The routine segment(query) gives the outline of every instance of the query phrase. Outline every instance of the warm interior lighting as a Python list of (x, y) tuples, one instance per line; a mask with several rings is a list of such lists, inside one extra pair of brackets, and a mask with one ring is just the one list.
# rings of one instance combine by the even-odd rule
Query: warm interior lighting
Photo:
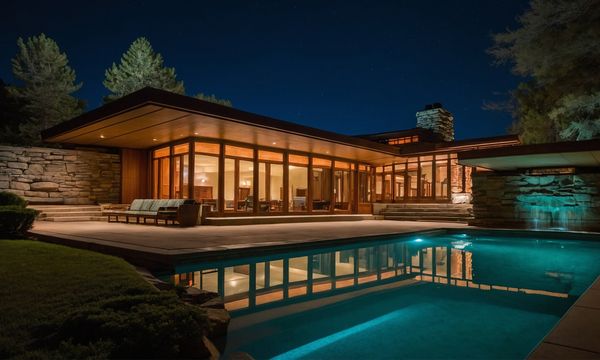
[(100, 135), (100, 138), (103, 139), (106, 137), (104, 135)]

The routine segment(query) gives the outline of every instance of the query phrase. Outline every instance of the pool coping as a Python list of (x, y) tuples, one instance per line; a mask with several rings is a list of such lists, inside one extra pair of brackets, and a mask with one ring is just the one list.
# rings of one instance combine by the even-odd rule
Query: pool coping
[(527, 358), (532, 359), (600, 359), (600, 275), (596, 279), (578, 299), (567, 311), (550, 331), (530, 353)]

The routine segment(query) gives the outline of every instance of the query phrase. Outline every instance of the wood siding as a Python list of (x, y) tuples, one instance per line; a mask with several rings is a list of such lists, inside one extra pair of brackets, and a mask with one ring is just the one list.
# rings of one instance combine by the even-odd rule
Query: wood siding
[(122, 166), (121, 175), (121, 203), (130, 203), (137, 198), (148, 198), (148, 184), (150, 178), (148, 174), (148, 154), (146, 150), (122, 149), (121, 152), (121, 162)]

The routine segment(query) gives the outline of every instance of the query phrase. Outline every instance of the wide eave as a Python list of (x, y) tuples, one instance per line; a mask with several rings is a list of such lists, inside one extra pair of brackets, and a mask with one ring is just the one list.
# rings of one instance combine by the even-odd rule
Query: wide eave
[(330, 155), (349, 159), (380, 163), (391, 161), (399, 155), (399, 149), (392, 146), (297, 124), (247, 112), (189, 97), (151, 88), (145, 88), (41, 132), (43, 141), (89, 146), (121, 148), (144, 149), (179, 140), (196, 137), (222, 139), (261, 146)]

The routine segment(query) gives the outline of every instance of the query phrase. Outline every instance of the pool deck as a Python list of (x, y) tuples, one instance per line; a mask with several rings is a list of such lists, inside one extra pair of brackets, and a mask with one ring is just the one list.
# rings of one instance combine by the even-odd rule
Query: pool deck
[(188, 228), (181, 228), (177, 226), (167, 226), (98, 222), (99, 221), (61, 223), (38, 221), (30, 232), (32, 236), (45, 241), (98, 251), (122, 257), (134, 264), (154, 268), (168, 267), (177, 263), (208, 260), (216, 261), (241, 256), (264, 255), (272, 251), (280, 251), (286, 248), (329, 246), (342, 242), (363, 240), (368, 237), (397, 234), (402, 234), (451, 228), (455, 229), (469, 228), (466, 224), (438, 222), (411, 222), (380, 220), (363, 220), (361, 221), (341, 221), (310, 223), (267, 224), (236, 226), (200, 226)]
[(528, 359), (600, 359), (600, 276), (575, 303), (565, 314), (548, 335), (542, 341), (530, 355)]

